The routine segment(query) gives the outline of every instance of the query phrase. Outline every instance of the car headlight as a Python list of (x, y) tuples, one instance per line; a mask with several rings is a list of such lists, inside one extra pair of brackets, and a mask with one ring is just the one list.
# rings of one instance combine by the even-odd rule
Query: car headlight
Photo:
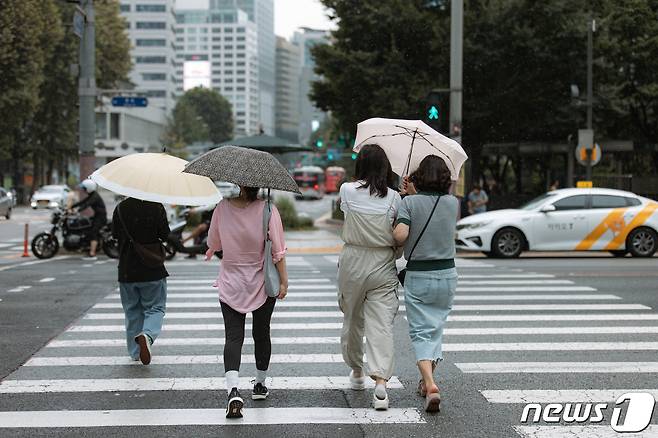
[(458, 225), (456, 230), (474, 229), (481, 228), (486, 226), (492, 223), (492, 221), (483, 221), (479, 222), (474, 222), (474, 223)]

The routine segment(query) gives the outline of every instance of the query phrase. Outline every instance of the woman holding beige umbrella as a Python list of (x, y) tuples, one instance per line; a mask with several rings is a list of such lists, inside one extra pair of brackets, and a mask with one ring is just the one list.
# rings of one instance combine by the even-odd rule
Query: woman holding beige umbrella
[(186, 161), (166, 154), (145, 153), (129, 155), (118, 159), (98, 169), (91, 177), (98, 185), (128, 197), (115, 208), (112, 221), (114, 237), (118, 239), (120, 252), (118, 271), (118, 277), (121, 300), (125, 315), (126, 338), (128, 353), (133, 360), (139, 360), (147, 366), (152, 360), (152, 346), (161, 330), (166, 307), (167, 279), (168, 274), (164, 266), (164, 248), (162, 244), (169, 234), (168, 222), (162, 202), (186, 205), (202, 205), (220, 202), (221, 196), (213, 183), (208, 178), (182, 173)]

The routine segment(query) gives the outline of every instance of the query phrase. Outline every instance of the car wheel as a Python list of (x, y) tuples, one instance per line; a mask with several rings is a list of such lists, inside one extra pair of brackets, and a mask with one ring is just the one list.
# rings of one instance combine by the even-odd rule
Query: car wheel
[(13, 209), (9, 208), (8, 209), (5, 215), (6, 219), (9, 220), (11, 218), (12, 210)]
[(609, 253), (613, 255), (615, 257), (625, 257), (628, 252), (627, 250), (610, 250)]
[(633, 257), (652, 257), (658, 248), (658, 235), (653, 229), (646, 227), (640, 227), (631, 231), (627, 237), (626, 242), (626, 246)]
[(523, 234), (518, 230), (514, 228), (503, 228), (494, 235), (491, 246), (493, 255), (497, 257), (506, 258), (516, 258), (522, 253), (524, 246), (524, 242), (525, 240)]

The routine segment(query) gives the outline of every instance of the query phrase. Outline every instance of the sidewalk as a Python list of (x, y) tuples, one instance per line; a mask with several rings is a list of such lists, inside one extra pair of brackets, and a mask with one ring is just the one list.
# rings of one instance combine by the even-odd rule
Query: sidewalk
[(343, 242), (335, 231), (327, 229), (318, 229), (310, 231), (290, 231), (285, 233), (286, 242), (289, 254), (339, 254), (342, 248)]

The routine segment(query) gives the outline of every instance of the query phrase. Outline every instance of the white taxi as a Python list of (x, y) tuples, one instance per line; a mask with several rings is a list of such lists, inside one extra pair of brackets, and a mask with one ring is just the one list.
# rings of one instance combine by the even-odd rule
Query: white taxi
[(658, 202), (625, 191), (597, 188), (583, 189), (562, 189), (549, 192), (516, 209), (498, 210), (469, 216), (457, 222), (456, 248), (461, 250), (480, 251), (488, 256), (509, 258), (518, 257), (524, 250), (537, 251), (608, 251), (616, 256), (623, 256), (629, 253), (637, 257), (652, 257), (658, 248)]

